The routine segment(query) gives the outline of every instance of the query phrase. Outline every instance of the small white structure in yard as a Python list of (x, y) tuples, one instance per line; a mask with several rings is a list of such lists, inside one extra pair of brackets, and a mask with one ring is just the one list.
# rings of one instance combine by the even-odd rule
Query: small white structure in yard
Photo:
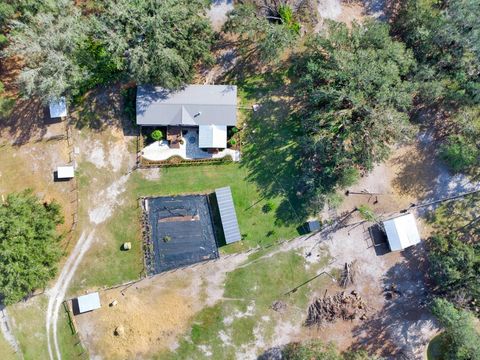
[(227, 148), (227, 125), (199, 125), (199, 148)]
[(78, 306), (79, 313), (83, 313), (94, 310), (98, 309), (101, 307), (99, 294), (100, 293), (97, 292), (85, 295), (84, 295), (77, 298)]
[(57, 178), (60, 179), (69, 179), (74, 177), (74, 167), (72, 166), (58, 166), (57, 169)]
[(59, 118), (67, 116), (67, 106), (65, 97), (60, 97), (59, 99), (51, 101), (49, 104), (50, 116), (52, 118)]
[(383, 222), (389, 245), (391, 251), (395, 251), (402, 250), (409, 247), (417, 244), (421, 241), (419, 233), (417, 227), (415, 218), (412, 214), (408, 213), (408, 214), (403, 215)]

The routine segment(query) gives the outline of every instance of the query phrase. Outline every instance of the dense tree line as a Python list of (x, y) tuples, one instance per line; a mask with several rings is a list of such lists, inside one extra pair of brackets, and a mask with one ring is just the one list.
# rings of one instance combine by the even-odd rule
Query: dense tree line
[(99, 84), (104, 84), (119, 78), (144, 83), (150, 82), (169, 88), (177, 88), (193, 78), (196, 63), (210, 60), (210, 48), (212, 33), (209, 22), (204, 16), (206, 1), (171, 0), (142, 2), (124, 0), (120, 1), (106, 0), (100, 2), (93, 12), (85, 13), (70, 0), (64, 0), (53, 2), (39, 1), (43, 5), (38, 11), (25, 13), (6, 21), (8, 27), (10, 43), (5, 52), (6, 55), (20, 55), (25, 64), (20, 74), (19, 79), (24, 94), (28, 96), (37, 96), (46, 101), (62, 95), (78, 95)]
[(418, 101), (429, 106), (434, 105), (447, 111), (452, 125), (442, 147), (442, 155), (454, 171), (470, 170), (479, 165), (480, 151), (479, 135), (480, 93), (480, 16), (480, 2), (476, 0), (409, 0), (396, 2), (396, 11), (392, 18), (392, 33), (402, 39), (413, 52), (419, 65), (415, 73), (415, 80), (419, 86)]
[(359, 172), (370, 170), (377, 163), (388, 157), (390, 145), (408, 136), (411, 133), (407, 111), (411, 108), (414, 87), (405, 79), (416, 65), (411, 52), (406, 50), (404, 44), (391, 40), (388, 26), (378, 22), (370, 21), (361, 26), (355, 24), (351, 30), (341, 23), (331, 23), (326, 34), (313, 36), (306, 42), (306, 51), (300, 55), (293, 70), (298, 77), (296, 88), (301, 106), (298, 116), (306, 134), (299, 140), (303, 152), (300, 191), (304, 194), (325, 194), (333, 191), (339, 186), (348, 186), (357, 180)]
[(38, 288), (46, 287), (48, 281), (55, 275), (58, 262), (61, 256), (61, 250), (59, 246), (60, 237), (57, 232), (56, 227), (64, 221), (60, 211), (60, 206), (55, 202), (43, 203), (30, 191), (25, 191), (21, 193), (13, 193), (7, 196), (6, 201), (0, 205), (0, 298), (4, 304), (8, 305), (17, 302)]
[(431, 275), (437, 286), (439, 294), (446, 297), (460, 306), (473, 309), (478, 308), (477, 302), (480, 298), (480, 195), (477, 193), (453, 202), (446, 203), (436, 210), (434, 217), (435, 232), (428, 243), (429, 257), (431, 265)]
[(476, 328), (475, 320), (471, 313), (464, 310), (455, 309), (455, 306), (444, 299), (440, 298), (435, 300), (432, 309), (434, 314), (444, 328), (444, 332), (441, 334), (442, 354), (442, 359), (455, 360), (476, 360), (480, 359), (480, 334)]

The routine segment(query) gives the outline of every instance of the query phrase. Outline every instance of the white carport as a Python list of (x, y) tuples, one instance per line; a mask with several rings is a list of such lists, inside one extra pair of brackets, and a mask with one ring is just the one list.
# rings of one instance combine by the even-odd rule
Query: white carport
[(199, 148), (227, 148), (227, 125), (199, 125)]
[(95, 292), (93, 293), (81, 296), (77, 298), (78, 306), (79, 313), (83, 313), (97, 309), (101, 308), (99, 293)]
[(412, 214), (409, 213), (392, 219), (387, 220), (383, 222), (389, 245), (391, 251), (398, 251), (420, 243), (421, 239), (418, 231), (415, 218)]
[(57, 118), (66, 117), (67, 115), (67, 109), (66, 98), (64, 97), (60, 97), (59, 99), (51, 101), (49, 104), (50, 116), (52, 118)]

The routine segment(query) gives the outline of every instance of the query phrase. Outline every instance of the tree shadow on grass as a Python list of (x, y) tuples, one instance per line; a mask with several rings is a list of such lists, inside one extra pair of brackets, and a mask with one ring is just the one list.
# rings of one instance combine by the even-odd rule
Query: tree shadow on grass
[(265, 198), (282, 197), (282, 202), (276, 210), (276, 216), (278, 224), (298, 224), (303, 222), (307, 215), (304, 203), (297, 195), (298, 183), (300, 174), (299, 169), (299, 163), (301, 155), (297, 140), (301, 132), (299, 124), (291, 114), (292, 110), (292, 103), (286, 98), (272, 96), (261, 101), (259, 111), (248, 113), (244, 135), (247, 145), (243, 148), (242, 163), (248, 170), (247, 180), (255, 182)]
[(123, 111), (125, 98), (122, 95), (122, 84), (117, 84), (110, 86), (100, 86), (89, 92), (77, 100), (77, 112), (71, 116), (71, 124), (78, 129), (88, 128), (94, 131), (103, 131), (112, 128), (121, 128), (126, 136), (138, 135), (138, 130), (134, 122), (128, 119)]
[[(377, 295), (385, 297), (384, 306), (372, 318), (361, 323), (353, 329), (353, 335), (356, 340), (351, 347), (351, 350), (363, 350), (390, 358), (415, 358), (414, 352), (421, 351), (423, 346), (429, 341), (426, 337), (431, 330), (435, 328), (435, 323), (429, 311), (429, 301), (430, 297), (425, 276), (427, 268), (426, 256), (422, 244), (403, 251), (404, 260), (393, 265), (382, 278), (382, 286), (386, 291)], [(390, 292), (393, 284), (396, 290)]]
[(50, 119), (48, 112), (48, 107), (44, 105), (37, 99), (21, 99), (17, 100), (9, 117), (4, 119), (0, 119), (0, 133), (5, 135), (11, 138), (13, 144), (18, 146), (26, 144), (35, 138), (40, 139), (46, 134)]

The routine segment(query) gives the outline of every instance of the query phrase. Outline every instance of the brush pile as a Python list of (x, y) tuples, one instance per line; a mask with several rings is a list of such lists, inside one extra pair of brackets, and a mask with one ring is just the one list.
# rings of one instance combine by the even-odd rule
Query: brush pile
[(367, 318), (366, 312), (367, 310), (366, 304), (354, 289), (349, 295), (342, 291), (332, 296), (325, 296), (322, 298), (315, 299), (308, 309), (308, 315), (304, 325), (309, 326), (320, 326), (326, 323), (334, 322), (338, 319), (347, 320), (353, 320), (357, 318), (361, 320), (366, 320)]

